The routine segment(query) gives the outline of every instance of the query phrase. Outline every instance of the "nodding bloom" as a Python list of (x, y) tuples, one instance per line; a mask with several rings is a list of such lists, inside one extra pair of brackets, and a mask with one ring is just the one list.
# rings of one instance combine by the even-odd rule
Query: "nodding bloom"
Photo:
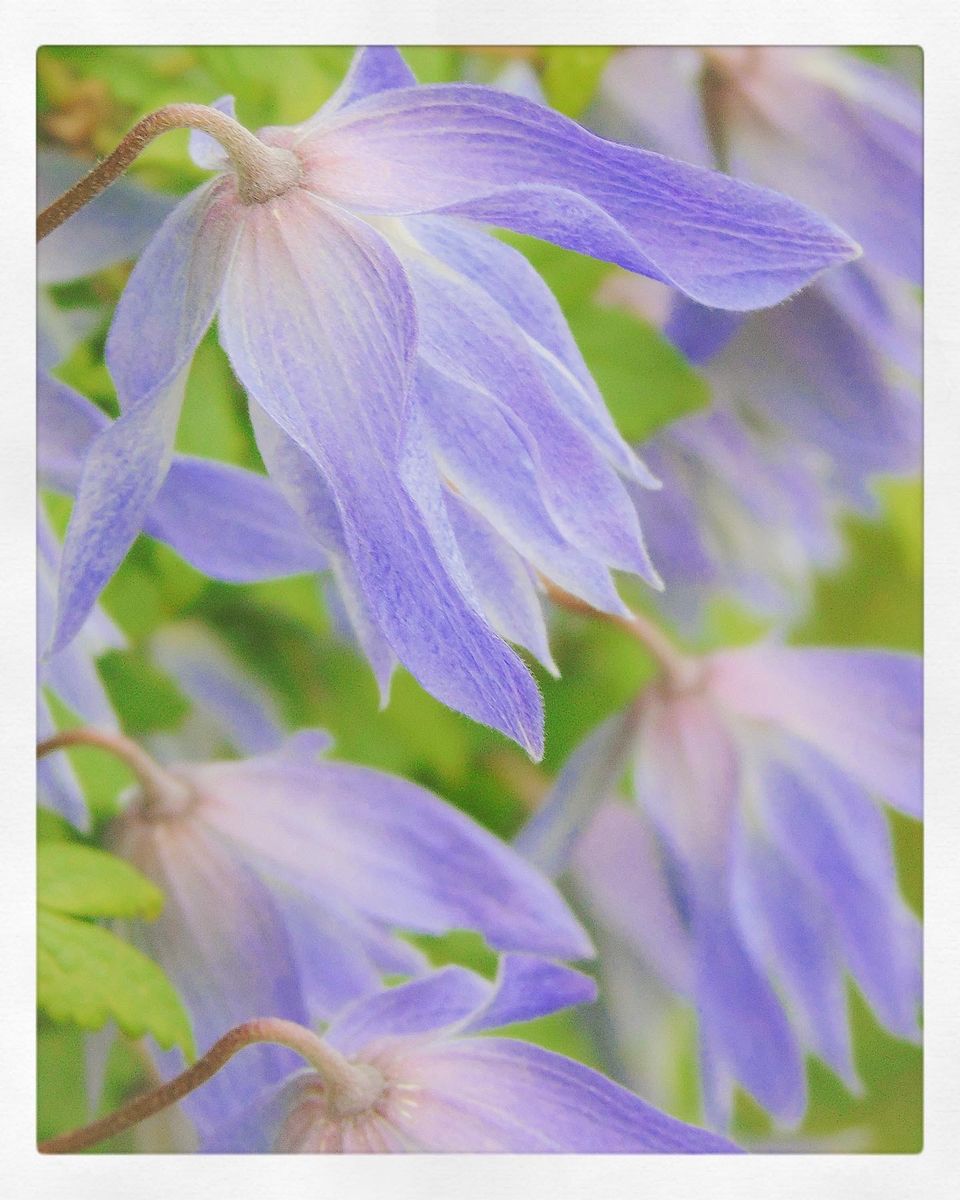
[[(496, 949), (525, 951), (563, 960), (591, 956), (591, 942), (552, 884), (517, 853), (458, 810), (419, 786), (376, 770), (315, 759), (330, 740), (318, 731), (302, 731), (272, 750), (238, 761), (155, 764), (140, 772), (143, 785), (105, 832), (107, 846), (153, 880), (166, 896), (165, 910), (155, 922), (130, 924), (123, 933), (163, 966), (185, 1000), (201, 1051), (237, 1023), (268, 1013), (305, 1024), (330, 1017), (350, 1000), (379, 989), (382, 975), (421, 975), (427, 960), (399, 931), (437, 935), (457, 928), (478, 931)], [(217, 712), (234, 722), (233, 742), (271, 736), (250, 695), (244, 721), (237, 721), (237, 697), (215, 658), (193, 647), (188, 666), (180, 644), (181, 677), (191, 676), (193, 694), (218, 692)], [(266, 1079), (275, 1078), (281, 1051), (251, 1050)], [(213, 1104), (231, 1091), (231, 1066), (203, 1092)]]
[(649, 473), (618, 435), (550, 293), (522, 256), (478, 228), (490, 223), (547, 239), (670, 283), (700, 302), (739, 310), (778, 302), (826, 268), (856, 257), (857, 247), (833, 225), (792, 201), (709, 172), (607, 142), (529, 100), (473, 85), (418, 85), (395, 50), (360, 50), (340, 90), (315, 116), (299, 127), (262, 129), (255, 139), (219, 113), (244, 148), (229, 158), (206, 133), (193, 132), (193, 156), (217, 175), (182, 201), (141, 256), (115, 313), (106, 349), (122, 415), (97, 439), (87, 456), (65, 545), (55, 647), (69, 642), (97, 593), (121, 560), (166, 476), (189, 362), (204, 331), (217, 315), (221, 341), (248, 396), (257, 440), (268, 471), (327, 552), (340, 591), (385, 695), (397, 659), (440, 700), (516, 739), (535, 756), (542, 751), (542, 706), (533, 678), (502, 637), (526, 646), (551, 665), (531, 567), (596, 607), (621, 611), (609, 569), (632, 571), (657, 584), (623, 480), (653, 484)]
[(245, 1105), (238, 1098), (232, 1111), (200, 1124), (202, 1150), (225, 1153), (388, 1153), (392, 1152), (635, 1153), (730, 1153), (737, 1149), (726, 1139), (668, 1117), (609, 1079), (576, 1061), (515, 1038), (474, 1036), (595, 999), (593, 981), (559, 965), (523, 955), (506, 955), (493, 983), (461, 967), (446, 967), (426, 977), (357, 1001), (336, 1016), (322, 1037), (327, 1052), (341, 1065), (336, 1081), (312, 1069), (293, 1070), (278, 1086), (247, 1092)]
[[(900, 895), (888, 823), (879, 801), (915, 818), (921, 813), (921, 666), (918, 658), (894, 653), (793, 647), (763, 643), (693, 661), (687, 681), (660, 682), (639, 696), (633, 707), (601, 726), (571, 759), (547, 802), (522, 833), (518, 846), (551, 873), (567, 871), (584, 906), (640, 974), (692, 1006), (696, 1011), (705, 1108), (711, 1123), (722, 1128), (729, 1118), (733, 1086), (738, 1083), (784, 1124), (799, 1121), (806, 1103), (804, 1053), (815, 1053), (856, 1089), (847, 1013), (846, 978), (850, 974), (885, 1027), (903, 1039), (918, 1039), (921, 943), (918, 923)], [(614, 798), (627, 766), (632, 769), (633, 806)], [(623, 962), (600, 959), (604, 973), (622, 974)]]
[(684, 625), (697, 626), (706, 599), (724, 589), (753, 610), (784, 623), (795, 617), (809, 602), (815, 572), (836, 566), (845, 553), (838, 520), (847, 511), (873, 514), (878, 506), (870, 485), (878, 475), (909, 475), (919, 468), (922, 431), (921, 406), (905, 373), (899, 378), (888, 351), (907, 325), (878, 290), (874, 312), (886, 331), (871, 337), (827, 282), (815, 284), (784, 304), (731, 325), (730, 315), (675, 301), (661, 285), (621, 273), (605, 281), (599, 296), (606, 302), (624, 306), (660, 327), (697, 367), (711, 387), (711, 408), (671, 423), (642, 446), (645, 458), (664, 485), (654, 498), (637, 487), (631, 490), (652, 551), (667, 587), (656, 603)]
[(865, 259), (824, 276), (788, 304), (750, 317), (711, 310), (647, 281), (620, 273), (604, 282), (601, 298), (625, 305), (656, 325), (702, 370), (712, 388), (713, 411), (676, 421), (642, 449), (663, 484), (652, 522), (650, 498), (634, 488), (637, 509), (648, 530), (648, 546), (667, 586), (661, 602), (675, 618), (696, 624), (704, 597), (720, 586), (765, 615), (789, 619), (809, 600), (812, 571), (836, 565), (843, 552), (836, 519), (850, 509), (870, 513), (877, 505), (868, 485), (876, 474), (913, 472), (919, 468), (922, 421), (917, 384), (920, 368), (920, 305), (914, 286), (921, 278), (922, 210), (922, 115), (920, 95), (902, 79), (832, 48), (647, 48), (629, 49), (613, 57), (602, 81), (593, 123), (604, 133), (795, 194), (847, 228), (863, 244)]

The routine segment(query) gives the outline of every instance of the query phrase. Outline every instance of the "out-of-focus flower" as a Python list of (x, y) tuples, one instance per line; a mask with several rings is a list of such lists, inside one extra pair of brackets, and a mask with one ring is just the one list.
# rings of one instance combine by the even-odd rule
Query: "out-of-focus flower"
[(922, 103), (919, 92), (899, 76), (834, 47), (720, 47), (692, 48), (636, 47), (614, 55), (604, 72), (595, 119), (607, 136), (623, 137), (698, 164), (719, 166), (733, 176), (782, 190), (827, 214), (860, 241), (867, 260), (917, 284), (922, 278)]
[[(94, 606), (74, 641), (56, 654), (43, 659), (41, 652), (48, 643), (53, 626), (60, 552), (60, 544), (42, 507), (37, 505), (37, 643), (38, 647), (37, 736), (39, 741), (54, 734), (56, 727), (45, 692), (49, 690), (78, 717), (89, 723), (108, 728), (116, 728), (116, 717), (96, 667), (96, 659), (109, 649), (124, 646), (124, 638), (99, 605)], [(60, 754), (41, 759), (37, 766), (38, 802), (53, 809), (80, 828), (85, 829), (89, 826), (89, 815), (80, 785), (68, 760)]]
[[(849, 971), (883, 1025), (902, 1038), (916, 1039), (920, 988), (920, 928), (900, 895), (887, 822), (878, 800), (918, 818), (921, 804), (921, 670), (918, 658), (890, 653), (790, 647), (770, 643), (717, 653), (701, 661), (699, 680), (685, 691), (660, 682), (595, 733), (570, 760), (549, 799), (522, 834), (518, 846), (552, 874), (567, 869), (591, 914), (661, 989), (684, 998), (696, 1010), (706, 1113), (721, 1128), (729, 1118), (732, 1088), (738, 1082), (780, 1121), (796, 1122), (806, 1106), (803, 1052), (817, 1054), (855, 1088), (844, 977)], [(632, 764), (634, 807), (613, 798), (627, 764)]]
[(519, 954), (502, 958), (498, 978), (492, 983), (461, 967), (447, 967), (424, 978), (355, 1002), (338, 1015), (324, 1034), (325, 1045), (345, 1059), (346, 1076), (356, 1075), (355, 1086), (336, 1090), (312, 1069), (297, 1070), (279, 1085), (249, 1096), (245, 1108), (202, 1128), (201, 1149), (218, 1152), (251, 1153), (509, 1152), (520, 1153), (728, 1153), (737, 1149), (725, 1139), (670, 1118), (595, 1071), (575, 1061), (520, 1040), (474, 1035), (594, 1000), (596, 988), (588, 978), (555, 964)]
[(106, 352), (123, 413), (97, 440), (87, 456), (64, 552), (56, 645), (66, 644), (133, 539), (167, 473), (186, 373), (196, 345), (215, 314), (232, 367), (249, 393), (257, 440), (269, 471), (325, 547), (359, 636), (385, 692), (396, 658), (442, 701), (513, 736), (535, 756), (542, 750), (542, 711), (535, 683), (498, 632), (548, 658), (542, 618), (528, 573), (530, 564), (591, 604), (620, 610), (609, 568), (629, 570), (656, 581), (622, 477), (650, 485), (650, 475), (617, 433), (549, 291), (520, 255), (470, 225), (478, 220), (530, 233), (666, 281), (701, 302), (740, 309), (778, 302), (824, 269), (854, 257), (858, 250), (838, 229), (792, 201), (683, 164), (600, 140), (573, 123), (527, 100), (469, 84), (418, 87), (397, 53), (381, 48), (359, 52), (341, 89), (317, 115), (298, 128), (261, 130), (259, 155), (277, 168), (268, 178), (240, 178), (210, 136), (194, 133), (193, 156), (219, 175), (181, 202), (141, 257), (115, 314)]
[[(382, 974), (422, 974), (426, 959), (395, 931), (437, 934), (454, 929), (478, 930), (493, 947), (574, 959), (592, 954), (591, 943), (550, 882), (512, 850), (456, 809), (414, 784), (377, 771), (314, 758), (326, 735), (304, 730), (273, 752), (244, 760), (157, 767), (157, 784), (135, 796), (106, 832), (107, 845), (153, 880), (168, 898), (162, 915), (154, 922), (131, 925), (124, 933), (162, 965), (186, 1001), (199, 1048), (204, 1049), (232, 1025), (267, 1013), (303, 1023), (329, 1018), (348, 1001), (379, 988)], [(232, 1067), (203, 1091), (214, 1107), (231, 1088)], [(285, 1051), (251, 1050), (269, 1080)]]
[[(921, 97), (901, 80), (832, 48), (756, 48), (741, 49), (636, 48), (614, 56), (606, 70), (593, 120), (603, 132), (798, 195), (849, 229), (864, 245), (865, 259), (829, 274), (784, 305), (747, 318), (706, 308), (648, 281), (621, 274), (608, 278), (600, 295), (656, 324), (702, 371), (713, 389), (713, 411), (679, 420), (654, 438), (643, 452), (665, 486), (657, 498), (657, 522), (647, 521), (649, 547), (667, 586), (662, 602), (675, 617), (694, 624), (706, 595), (724, 587), (765, 615), (790, 619), (808, 599), (812, 571), (835, 565), (844, 550), (835, 526), (844, 510), (873, 511), (870, 481), (876, 474), (914, 472), (919, 465), (922, 422), (916, 387), (920, 369), (920, 306), (912, 284), (919, 281), (922, 228)], [(650, 513), (649, 499), (633, 489), (641, 521)]]

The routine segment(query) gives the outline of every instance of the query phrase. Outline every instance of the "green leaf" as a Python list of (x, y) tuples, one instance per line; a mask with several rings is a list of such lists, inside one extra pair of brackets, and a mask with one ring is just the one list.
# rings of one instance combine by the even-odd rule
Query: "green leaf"
[(61, 842), (47, 842), (38, 848), (37, 873), (37, 902), (44, 908), (78, 916), (143, 918), (150, 919), (157, 917), (163, 908), (164, 897), (158, 888), (128, 863), (104, 851), (80, 844)]
[(164, 1050), (179, 1046), (191, 1058), (195, 1053), (189, 1020), (176, 992), (160, 967), (139, 951), (100, 926), (41, 908), (38, 912), (38, 1005), (53, 1021), (72, 1023), (91, 1031), (100, 1030), (112, 1017), (124, 1034), (135, 1039), (150, 1033)]
[(602, 72), (613, 51), (612, 47), (596, 46), (551, 46), (543, 48), (542, 54), (544, 66), (541, 80), (546, 98), (550, 106), (571, 117), (579, 117), (594, 98)]

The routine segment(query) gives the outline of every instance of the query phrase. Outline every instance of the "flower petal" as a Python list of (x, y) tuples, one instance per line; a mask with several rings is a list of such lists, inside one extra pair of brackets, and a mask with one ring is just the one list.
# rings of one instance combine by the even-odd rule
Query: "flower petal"
[[(175, 199), (149, 190), (128, 179), (120, 179), (71, 217), (69, 223), (53, 231), (38, 244), (37, 259), (38, 280), (39, 284), (58, 284), (91, 275), (113, 264), (135, 257), (147, 243), (174, 207)], [(42, 149), (38, 151), (38, 209), (48, 206), (96, 165), (93, 161), (85, 163), (57, 151)]]
[(355, 208), (400, 215), (434, 211), (463, 216), (529, 233), (670, 283), (704, 304), (740, 309), (774, 304), (812, 279), (819, 271), (857, 256), (857, 248), (843, 233), (808, 209), (777, 194), (644, 151), (602, 141), (567, 119), (520, 97), (469, 85), (435, 85), (387, 91), (357, 104), (314, 132), (308, 148), (326, 196)]
[(355, 1055), (371, 1042), (385, 1038), (440, 1036), (445, 1029), (460, 1025), (489, 1000), (494, 986), (473, 972), (457, 966), (447, 966), (422, 979), (391, 988), (357, 1001), (338, 1014), (326, 1032), (325, 1039), (347, 1057)]
[(388, 1111), (394, 1126), (425, 1149), (434, 1152), (681, 1153), (728, 1153), (737, 1150), (728, 1140), (670, 1118), (602, 1075), (577, 1062), (528, 1043), (496, 1038), (431, 1043), (411, 1049), (395, 1067), (405, 1086), (404, 1096), (416, 1095), (416, 1103)]
[(280, 427), (314, 459), (335, 496), (353, 566), (386, 639), (420, 682), (443, 702), (510, 735), (537, 757), (542, 753), (542, 712), (536, 685), (518, 658), (494, 635), (457, 586), (419, 503), (415, 503), (399, 473), (408, 435), (410, 366), (415, 336), (413, 308), (402, 267), (373, 229), (300, 190), (272, 204), (250, 207), (225, 294), (221, 333), (231, 361), (242, 382)]
[(415, 77), (397, 49), (391, 46), (364, 46), (357, 49), (344, 79), (337, 90), (316, 116), (302, 127), (305, 132), (311, 129), (321, 120), (367, 97), (390, 89), (408, 87), (416, 83)]
[(597, 997), (597, 986), (592, 978), (558, 963), (531, 955), (508, 954), (501, 957), (494, 992), (490, 999), (462, 1028), (463, 1033), (472, 1033), (528, 1021), (571, 1007), (594, 1002)]
[(715, 655), (713, 659), (713, 692), (737, 712), (757, 720), (774, 722), (812, 744), (883, 800), (911, 816), (920, 817), (922, 801), (922, 662), (918, 656), (890, 652), (765, 645)]
[(528, 567), (510, 546), (481, 515), (453, 493), (444, 495), (446, 509), (475, 592), (492, 627), (504, 640), (520, 645), (533, 653), (552, 675), (558, 676), (559, 672), (551, 655), (542, 607)]
[(482, 392), (419, 363), (417, 375), (417, 392), (441, 469), (460, 494), (481, 513), (504, 538), (548, 578), (601, 611), (625, 616), (627, 611), (616, 590), (609, 570), (592, 556), (577, 549), (562, 534), (542, 501), (532, 459), (502, 412)]
[(574, 847), (599, 807), (615, 794), (635, 748), (636, 716), (629, 708), (610, 718), (596, 729), (582, 742), (568, 759), (545, 799), (514, 840), (514, 848), (554, 879), (566, 870)]
[(609, 565), (639, 574), (656, 587), (658, 580), (645, 549), (634, 507), (618, 475), (597, 449), (591, 438), (565, 414), (545, 383), (529, 345), (504, 312), (479, 287), (445, 267), (435, 266), (418, 257), (406, 262), (416, 299), (420, 333), (420, 357), (437, 371), (488, 396), (488, 404), (498, 408), (525, 447), (535, 467), (541, 495), (556, 525), (578, 549), (602, 559)]
[[(192, 127), (189, 134), (188, 149), (191, 158), (196, 165), (204, 169), (222, 171), (229, 167), (229, 157), (219, 141), (201, 130)], [(210, 107), (236, 120), (235, 98), (228, 94), (211, 103)]]
[(560, 958), (579, 958), (591, 954), (590, 941), (552, 885), (509, 847), (455, 808), (404, 779), (360, 767), (270, 756), (239, 763), (217, 763), (188, 769), (209, 799), (207, 819), (267, 870), (279, 869), (323, 905), (327, 896), (387, 928), (439, 933), (455, 929), (477, 929), (495, 948), (524, 951)]

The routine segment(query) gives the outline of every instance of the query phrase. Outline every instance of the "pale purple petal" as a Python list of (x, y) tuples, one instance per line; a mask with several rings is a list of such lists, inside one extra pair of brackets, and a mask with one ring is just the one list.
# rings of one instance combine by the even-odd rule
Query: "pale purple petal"
[(400, 1070), (408, 1094), (416, 1088), (417, 1103), (391, 1114), (395, 1126), (423, 1148), (434, 1152), (595, 1153), (730, 1153), (737, 1149), (725, 1139), (670, 1118), (604, 1076), (575, 1061), (527, 1043), (505, 1039), (487, 1038), (434, 1043), (411, 1050), (404, 1058)]
[(251, 471), (220, 462), (176, 454), (154, 502), (144, 520), (144, 531), (170, 545), (183, 559), (208, 576), (230, 582), (241, 583), (323, 571), (328, 564), (320, 545), (310, 536), (273, 481)]
[[(738, 1081), (772, 1114), (788, 1125), (800, 1120), (806, 1104), (806, 1085), (802, 1052), (779, 1000), (764, 972), (751, 957), (724, 907), (724, 901), (716, 892), (724, 885), (714, 880), (705, 882), (697, 903), (693, 931), (696, 965), (696, 1000), (700, 1036), (707, 1053), (721, 1064), (726, 1063)], [(726, 1114), (706, 1107), (712, 1124), (724, 1125)]]
[[(845, 807), (857, 802), (858, 787), (813, 751), (797, 750), (798, 764), (787, 760), (771, 763), (767, 770), (765, 806), (768, 821), (782, 851), (800, 867), (820, 893), (821, 902), (832, 910), (849, 968), (885, 1026), (901, 1036), (916, 1039), (920, 988), (920, 927), (902, 902), (889, 848), (889, 867), (885, 879), (876, 872), (874, 854), (861, 863), (857, 828), (844, 828)], [(868, 824), (865, 832), (868, 846), (872, 840)]]
[(740, 714), (762, 721), (774, 721), (793, 734), (811, 743), (877, 796), (907, 814), (920, 817), (922, 800), (922, 661), (915, 656), (890, 652), (767, 645), (713, 656), (713, 691)]
[(448, 219), (414, 218), (405, 223), (426, 250), (482, 289), (505, 312), (529, 340), (547, 382), (551, 383), (557, 400), (606, 453), (614, 465), (641, 482), (649, 482), (649, 474), (632, 449), (623, 441), (571, 334), (564, 315), (554, 295), (523, 254), (486, 233), (472, 228), (469, 224)]
[(461, 967), (447, 966), (425, 977), (356, 1001), (336, 1017), (325, 1034), (326, 1040), (346, 1056), (353, 1056), (370, 1042), (386, 1038), (440, 1036), (444, 1030), (460, 1026), (489, 1000), (493, 993), (493, 985), (476, 974)]
[(495, 991), (490, 999), (462, 1028), (463, 1033), (473, 1033), (531, 1020), (571, 1007), (595, 1002), (598, 988), (592, 978), (558, 963), (530, 955), (508, 954), (501, 958), (497, 979), (494, 983)]
[(84, 458), (93, 442), (110, 424), (108, 416), (92, 402), (44, 370), (37, 371), (37, 467), (40, 486), (73, 495), (78, 487)]
[[(90, 816), (79, 781), (66, 755), (55, 753), (40, 759), (37, 764), (37, 799), (39, 804), (53, 809), (79, 829), (86, 831), (90, 826)], [(46, 701), (40, 689), (37, 688), (37, 701), (36, 735), (39, 742), (55, 734), (56, 729)]]
[[(228, 280), (221, 323), (222, 338), (241, 381), (275, 421), (312, 457), (335, 495), (350, 556), (364, 592), (390, 645), (423, 685), (445, 703), (512, 736), (537, 757), (542, 753), (542, 711), (535, 684), (518, 658), (490, 630), (459, 590), (420, 512), (398, 477), (407, 432), (408, 396), (415, 332), (413, 308), (402, 267), (375, 230), (301, 190), (272, 205), (248, 209), (241, 244)], [(271, 214), (282, 207), (282, 224)]]
[(614, 55), (607, 64), (600, 82), (597, 100), (590, 114), (590, 126), (606, 137), (628, 142), (705, 167), (714, 167), (714, 154), (701, 103), (701, 88), (704, 65), (701, 51), (694, 47), (636, 46), (628, 48)]
[(331, 115), (367, 97), (389, 89), (408, 87), (416, 83), (415, 77), (397, 49), (391, 46), (362, 46), (356, 50), (347, 74), (337, 90), (316, 116), (301, 127), (305, 133)]
[(514, 840), (514, 845), (521, 854), (551, 877), (557, 877), (568, 868), (571, 853), (598, 809), (616, 793), (635, 747), (637, 717), (629, 708), (607, 720), (590, 734), (571, 755), (541, 805)]
[(856, 257), (857, 249), (840, 231), (809, 210), (776, 194), (646, 152), (602, 141), (560, 115), (521, 98), (471, 85), (433, 85), (389, 91), (360, 102), (313, 132), (308, 148), (326, 196), (359, 209), (400, 215), (437, 211), (510, 227), (619, 264), (676, 286), (702, 303), (739, 309), (774, 304), (826, 268)]
[[(229, 167), (229, 158), (221, 143), (213, 137), (199, 129), (193, 128), (189, 132), (188, 151), (193, 162), (202, 169), (221, 171)], [(212, 103), (210, 107), (225, 114), (231, 118), (236, 120), (235, 101), (233, 95), (224, 95)]]
[(550, 651), (546, 626), (540, 599), (527, 564), (480, 514), (454, 494), (448, 493), (445, 498), (447, 512), (474, 591), (491, 626), (503, 639), (526, 648), (555, 676), (560, 675)]
[(496, 948), (531, 952), (559, 958), (578, 958), (591, 955), (590, 941), (550, 882), (501, 841), (453, 807), (406, 780), (360, 767), (270, 756), (239, 764), (221, 763), (189, 768), (189, 773), (210, 799), (206, 818), (267, 870), (280, 870), (322, 904), (328, 896), (386, 927), (438, 934), (452, 929), (476, 929)]
[[(299, 980), (296, 960), (279, 906), (262, 882), (217, 839), (193, 822), (121, 820), (108, 830), (108, 848), (128, 859), (165, 893), (165, 908), (155, 921), (130, 924), (126, 935), (165, 969), (186, 1003), (200, 1053), (234, 1025), (266, 1014), (305, 1023), (308, 1019)], [(240, 1103), (255, 1087), (284, 1077), (298, 1060), (280, 1047), (249, 1048), (184, 1104), (191, 1115), (211, 1115)], [(175, 1054), (164, 1057), (168, 1071), (176, 1071)]]
[(626, 609), (617, 592), (608, 569), (594, 557), (575, 548), (561, 533), (541, 498), (532, 458), (502, 412), (483, 393), (420, 364), (417, 375), (417, 391), (442, 470), (462, 494), (516, 550), (554, 582), (603, 612), (626, 615)]
[(224, 277), (238, 235), (237, 203), (233, 197), (233, 180), (216, 179), (192, 192), (179, 203), (139, 259), (119, 301), (107, 340), (106, 360), (117, 389), (121, 412), (129, 405), (155, 399), (171, 385), (189, 363), (198, 344), (216, 312)]
[[(111, 265), (136, 256), (160, 226), (175, 204), (175, 198), (151, 191), (128, 179), (120, 179), (39, 243), (37, 263), (39, 284), (58, 284), (93, 274)], [(92, 161), (80, 160), (56, 151), (41, 149), (38, 153), (38, 209), (48, 206), (97, 164)]]
[(828, 214), (862, 243), (868, 258), (919, 284), (922, 277), (922, 105), (920, 95), (888, 73), (836, 51), (807, 48), (764, 50), (765, 61), (737, 73), (733, 86), (740, 94), (728, 118), (730, 170), (738, 176), (781, 189)]
[(483, 290), (447, 268), (439, 269), (413, 257), (406, 265), (414, 289), (420, 332), (420, 354), (426, 363), (449, 378), (484, 393), (521, 440), (535, 466), (541, 495), (556, 525), (579, 550), (596, 556), (610, 565), (638, 573), (655, 586), (658, 579), (646, 553), (636, 515), (622, 482), (586, 433), (567, 416), (546, 385), (533, 352), (519, 330)]
[(624, 953), (639, 954), (674, 991), (690, 998), (693, 986), (693, 964), (690, 938), (665, 871), (664, 858), (651, 828), (641, 813), (621, 802), (607, 802), (600, 808), (576, 844), (570, 870), (579, 894), (596, 919), (626, 942)]
[(178, 686), (205, 715), (213, 718), (235, 749), (245, 754), (262, 753), (279, 748), (284, 736), (276, 703), (266, 689), (244, 671), (217, 639), (200, 624), (183, 623), (163, 626), (150, 640), (151, 654), (163, 671), (174, 679)]
[(754, 837), (740, 851), (735, 878), (735, 899), (740, 928), (756, 954), (769, 964), (795, 1009), (793, 1015), (806, 1045), (833, 1067), (849, 1086), (859, 1091), (859, 1082), (853, 1062), (843, 962), (837, 942), (834, 915), (823, 907), (822, 899), (770, 843)]
[(124, 558), (143, 525), (145, 517), (162, 484), (171, 461), (176, 427), (184, 394), (185, 371), (171, 385), (129, 407), (96, 438), (85, 458), (62, 553), (57, 616), (50, 648), (53, 653), (68, 645), (85, 621), (99, 595)]

